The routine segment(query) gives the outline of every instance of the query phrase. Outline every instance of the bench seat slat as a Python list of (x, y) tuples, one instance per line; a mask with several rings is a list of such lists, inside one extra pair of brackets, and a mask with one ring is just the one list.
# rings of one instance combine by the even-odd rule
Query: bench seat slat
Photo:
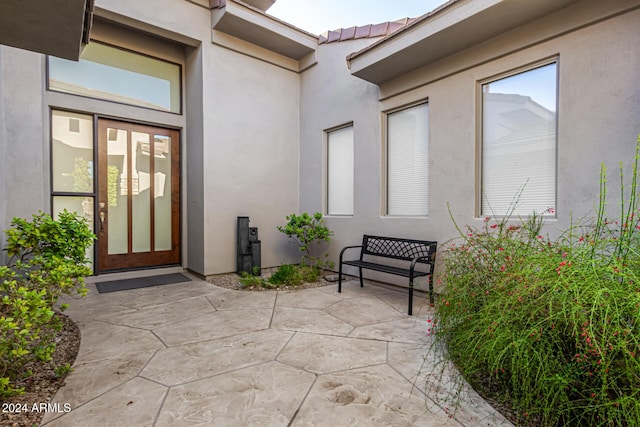
[[(408, 268), (404, 268), (381, 264), (364, 261), (356, 260), (350, 260), (348, 261), (343, 261), (342, 264), (349, 265), (361, 268), (378, 271), (401, 276), (406, 277), (410, 277), (410, 271)], [(431, 273), (429, 272), (414, 270), (414, 277), (419, 277), (426, 276)]]

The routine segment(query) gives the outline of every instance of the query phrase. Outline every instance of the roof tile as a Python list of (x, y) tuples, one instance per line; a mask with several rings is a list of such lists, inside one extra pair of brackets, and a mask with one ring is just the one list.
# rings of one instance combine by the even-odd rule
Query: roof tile
[(340, 41), (347, 40), (349, 40), (355, 38), (356, 30), (356, 26), (345, 29), (342, 29), (341, 34)]
[(370, 24), (363, 26), (357, 26), (330, 31), (320, 36), (319, 43), (321, 44), (355, 39), (381, 37), (386, 36), (411, 24), (417, 20), (417, 18), (404, 18), (396, 21), (386, 22), (375, 24)]

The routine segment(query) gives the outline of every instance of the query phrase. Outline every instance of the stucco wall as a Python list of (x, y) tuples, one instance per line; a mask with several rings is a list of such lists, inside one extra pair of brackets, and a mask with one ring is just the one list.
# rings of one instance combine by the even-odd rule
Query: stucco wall
[[(372, 43), (375, 39), (361, 39), (320, 45), (318, 51), (318, 64), (302, 74), (302, 85), (300, 147), (300, 212), (326, 212), (325, 188), (326, 176), (326, 130), (353, 122), (355, 165), (354, 215), (350, 217), (325, 217), (326, 224), (335, 234), (330, 243), (322, 245), (336, 262), (340, 249), (349, 244), (357, 244), (363, 233), (383, 232), (380, 228), (381, 211), (379, 197), (381, 190), (381, 125), (377, 86), (352, 76), (347, 68), (346, 56)], [(388, 230), (387, 235), (399, 235), (397, 231)]]
[(0, 200), (4, 205), (4, 220), (1, 225), (4, 230), (15, 216), (30, 217), (40, 209), (46, 210), (48, 195), (45, 191), (49, 181), (48, 168), (45, 164), (46, 148), (42, 143), (46, 132), (43, 118), (45, 110), (43, 102), (44, 64), (42, 55), (10, 47), (2, 47), (3, 114), (4, 140), (2, 167), (5, 179), (3, 196)]
[[(45, 56), (9, 48), (2, 48), (0, 68), (3, 97), (1, 135), (16, 143), (1, 145), (2, 177), (0, 191), (2, 227), (15, 215), (28, 216), (39, 210), (50, 211), (49, 156), (49, 109), (56, 108), (97, 114), (101, 116), (170, 126), (181, 129), (182, 145), (182, 194), (183, 266), (204, 275), (235, 271), (236, 217), (242, 215), (251, 216), (251, 226), (259, 226), (264, 267), (297, 260), (297, 250), (275, 227), (284, 222), (285, 215), (298, 211), (298, 161), (300, 78), (298, 74), (215, 45), (211, 44), (211, 14), (205, 4), (181, 0), (150, 1), (96, 0), (96, 15), (100, 21), (94, 26), (93, 37), (97, 40), (181, 64), (183, 68), (183, 112), (179, 115), (45, 90)], [(134, 31), (104, 24), (104, 18)]]
[(205, 183), (203, 179), (204, 173), (204, 143), (203, 76), (203, 54), (204, 46), (188, 49), (186, 57), (186, 67), (185, 71), (187, 124), (186, 134), (182, 136), (186, 142), (183, 146), (185, 148), (182, 165), (183, 171), (183, 181), (182, 190), (184, 195), (182, 211), (183, 219), (183, 247), (187, 248), (183, 258), (183, 265), (193, 271), (203, 273), (205, 269), (204, 244), (205, 240), (204, 227), (204, 201)]
[(298, 162), (300, 79), (298, 74), (214, 45), (208, 47), (205, 59), (204, 107), (205, 115), (204, 167), (205, 195), (205, 243), (206, 275), (236, 271), (235, 245), (237, 216), (250, 216), (250, 227), (258, 227), (262, 248), (262, 265), (266, 267), (294, 261), (297, 249), (288, 243), (286, 237), (276, 230), (276, 226), (284, 223), (286, 215), (298, 211)]
[[(597, 2), (587, 1), (575, 6), (580, 10), (566, 10), (444, 59), (383, 85), (378, 99), (366, 83), (349, 83), (349, 87), (362, 88), (358, 94), (340, 87), (353, 79), (339, 59), (346, 57), (345, 46), (354, 51), (358, 49), (353, 42), (326, 45), (320, 49), (320, 65), (304, 74), (303, 82), (303, 126), (301, 142), (301, 210), (322, 209), (323, 162), (320, 155), (323, 129), (353, 120), (355, 135), (355, 211), (352, 218), (327, 218), (327, 222), (336, 232), (329, 251), (336, 260), (340, 248), (348, 244), (356, 244), (364, 233), (431, 239), (443, 242), (457, 235), (446, 206), (449, 202), (458, 225), (481, 225), (482, 219), (476, 217), (476, 122), (477, 82), (549, 57), (559, 55), (559, 81), (557, 219), (548, 219), (545, 231), (552, 235), (569, 226), (571, 218), (592, 213), (598, 190), (599, 163), (606, 162), (610, 168), (609, 183), (617, 182), (616, 166), (619, 159), (629, 163), (634, 153), (634, 143), (640, 130), (640, 87), (637, 76), (640, 69), (639, 33), (640, 11), (636, 10), (623, 15), (599, 21), (602, 10)], [(382, 215), (383, 162), (382, 157), (384, 136), (381, 131), (382, 113), (420, 100), (428, 100), (430, 133), (429, 194), (429, 215), (425, 218), (392, 218)], [(545, 35), (575, 17), (596, 23), (530, 46), (531, 39), (545, 40)], [(329, 83), (340, 90), (324, 90)], [(612, 184), (609, 190), (614, 194), (618, 188)]]

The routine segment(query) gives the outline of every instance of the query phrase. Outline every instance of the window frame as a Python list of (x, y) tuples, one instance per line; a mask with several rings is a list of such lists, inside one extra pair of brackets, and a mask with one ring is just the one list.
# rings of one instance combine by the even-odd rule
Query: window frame
[[(96, 135), (97, 127), (97, 114), (79, 110), (49, 106), (48, 111), (49, 132), (48, 137), (48, 146), (49, 192), (49, 211), (54, 219), (56, 215), (56, 201), (66, 199), (91, 199), (91, 220), (89, 226), (92, 232), (97, 233), (95, 221), (97, 210), (96, 202), (97, 198), (97, 152), (98, 148)], [(57, 113), (63, 115), (65, 114), (86, 116), (91, 119), (91, 138), (92, 160), (91, 172), (92, 187), (90, 191), (58, 190), (54, 189), (54, 181), (56, 180), (54, 170), (54, 163), (55, 159), (54, 152), (54, 120), (53, 116)], [(90, 260), (90, 267), (95, 273), (95, 265), (97, 253), (97, 245), (93, 241), (91, 245), (87, 250), (87, 255)]]
[[(556, 65), (555, 74), (555, 148), (554, 153), (555, 159), (554, 206), (543, 212), (536, 212), (536, 214), (541, 214), (549, 218), (557, 218), (558, 188), (558, 153), (559, 133), (558, 135), (560, 116), (559, 110), (560, 96), (560, 59), (559, 55), (555, 55), (534, 62), (528, 63), (519, 67), (508, 70), (477, 81), (476, 84), (476, 141), (475, 208), (475, 217), (480, 218), (491, 216), (502, 218), (513, 216), (508, 214), (503, 215), (490, 213), (483, 213), (483, 178), (484, 144), (484, 98), (483, 85), (493, 83), (511, 77), (526, 73), (552, 64)], [(518, 214), (517, 216), (524, 217), (528, 217), (532, 214)]]
[[(381, 207), (382, 209), (381, 216), (388, 218), (427, 218), (429, 215), (429, 203), (430, 193), (429, 188), (430, 182), (429, 178), (430, 172), (429, 162), (431, 149), (430, 103), (428, 98), (423, 98), (382, 112), (382, 127), (383, 131), (382, 135), (382, 165), (383, 191)], [(389, 213), (390, 180), (389, 163), (389, 117), (395, 113), (399, 112), (423, 105), (426, 107), (427, 143), (426, 155), (427, 167), (426, 173), (427, 177), (426, 192), (426, 212), (422, 214), (395, 214)]]
[(45, 83), (46, 91), (89, 99), (121, 105), (130, 106), (147, 110), (176, 115), (182, 115), (184, 111), (183, 99), (184, 93), (184, 71), (181, 63), (145, 53), (114, 44), (93, 39), (89, 42), (92, 44), (97, 44), (158, 61), (177, 66), (178, 68), (178, 111), (173, 111), (170, 109), (161, 109), (133, 103), (129, 103), (112, 99), (93, 96), (86, 94), (82, 94), (59, 90), (50, 87), (50, 70), (51, 69), (50, 60), (51, 56), (47, 54), (45, 64)]
[[(324, 155), (325, 163), (323, 169), (325, 174), (324, 183), (324, 211), (326, 216), (339, 217), (353, 217), (355, 212), (355, 129), (353, 121), (344, 124), (324, 130)], [(351, 166), (353, 175), (352, 180), (352, 189), (351, 200), (352, 204), (351, 209), (351, 213), (330, 213), (330, 169), (331, 165), (330, 160), (330, 137), (331, 133), (347, 129), (352, 128), (352, 138), (351, 140), (353, 152), (353, 162)]]

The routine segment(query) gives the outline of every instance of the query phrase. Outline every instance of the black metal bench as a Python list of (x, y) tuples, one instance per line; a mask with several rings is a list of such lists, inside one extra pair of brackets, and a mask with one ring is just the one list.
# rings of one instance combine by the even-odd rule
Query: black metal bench
[[(414, 277), (429, 276), (429, 295), (430, 303), (434, 304), (433, 289), (433, 272), (437, 246), (437, 242), (431, 241), (364, 235), (362, 245), (345, 247), (340, 251), (338, 292), (341, 292), (342, 282), (342, 265), (348, 265), (358, 267), (359, 271), (360, 286), (363, 287), (363, 278), (362, 273), (363, 269), (373, 270), (409, 278), (409, 291), (408, 314), (412, 316)], [(377, 261), (381, 258), (387, 258), (406, 261), (410, 263), (408, 268), (384, 264)], [(359, 259), (351, 260), (343, 260), (344, 251), (353, 248), (361, 248)], [(429, 267), (427, 271), (414, 269), (418, 263)]]

